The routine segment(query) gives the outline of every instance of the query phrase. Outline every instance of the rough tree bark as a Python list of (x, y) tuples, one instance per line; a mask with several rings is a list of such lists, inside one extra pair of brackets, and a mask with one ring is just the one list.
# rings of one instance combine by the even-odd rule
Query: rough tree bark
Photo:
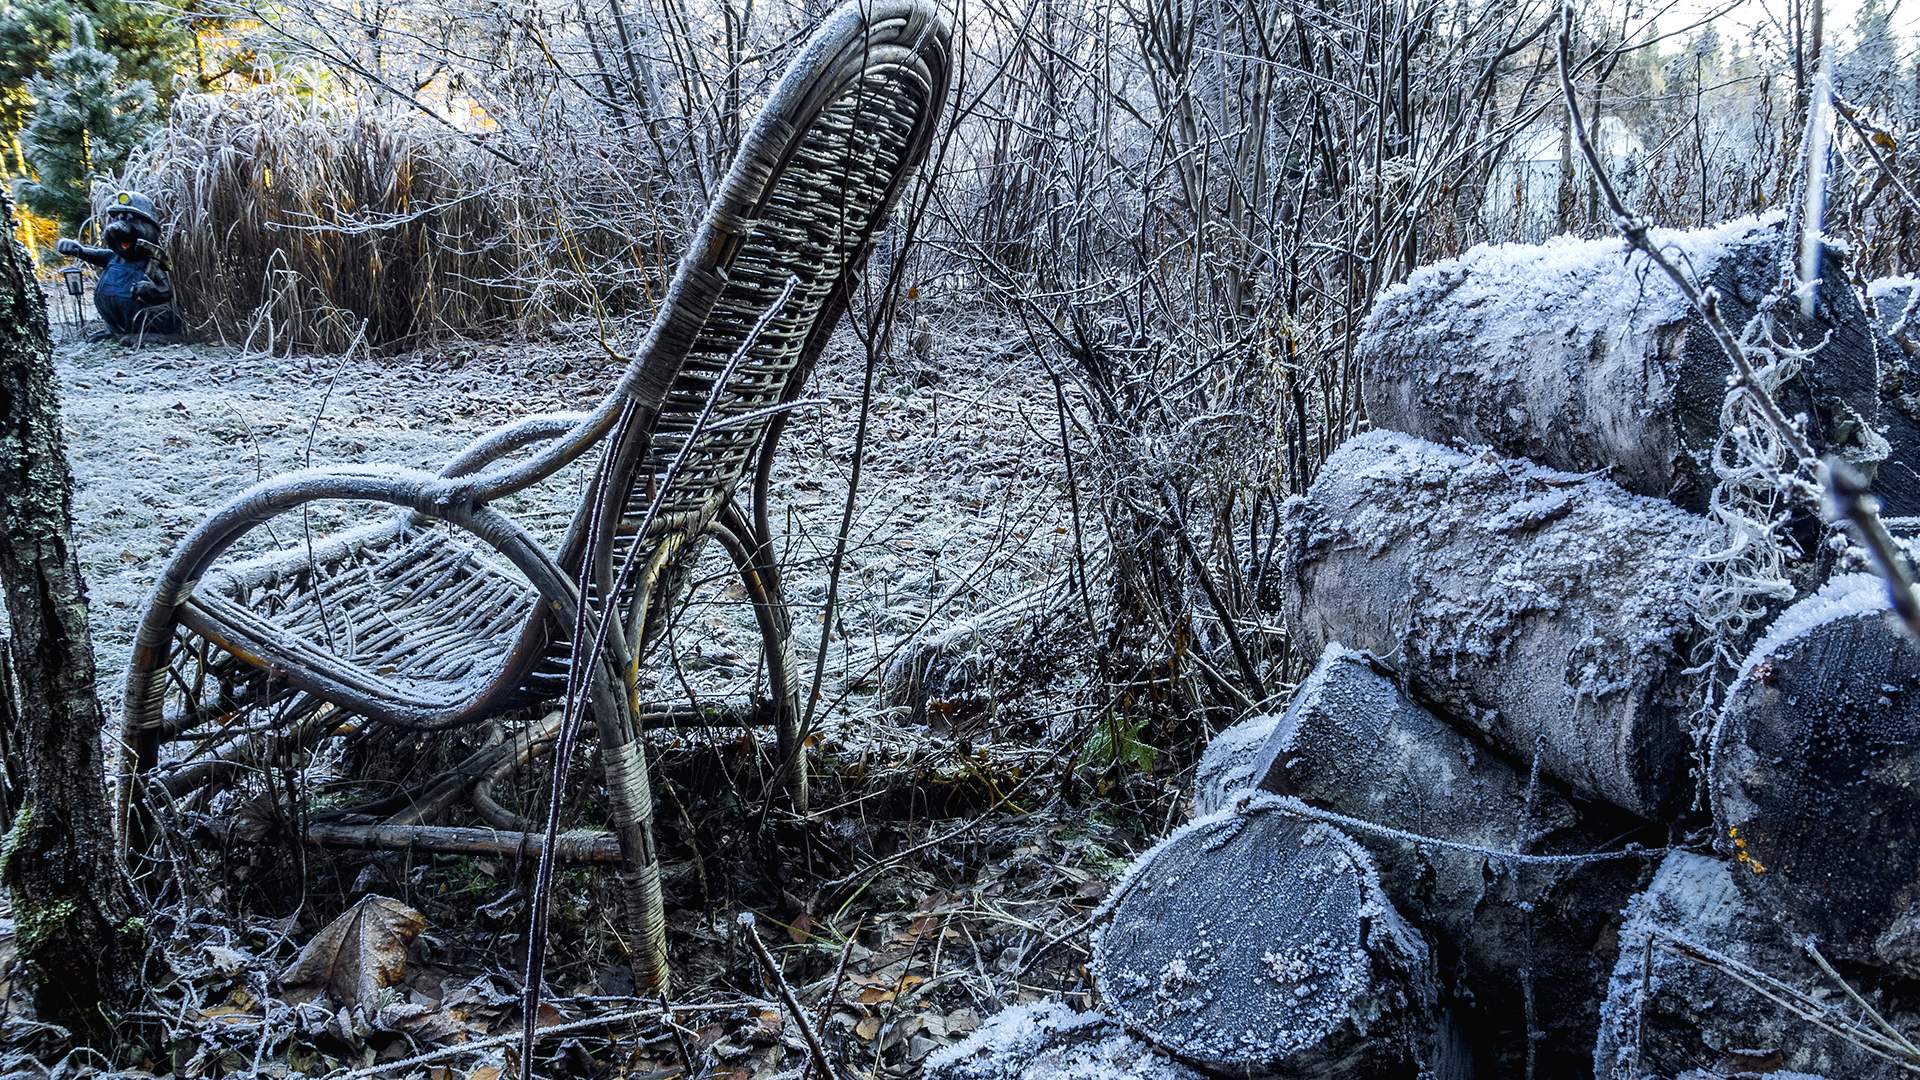
[(1572, 475), (1486, 454), (1472, 456), (1393, 432), (1372, 432), (1350, 440), (1328, 459), (1310, 492), (1286, 504), (1281, 605), (1300, 648), (1318, 650), (1333, 640), (1388, 660), (1417, 699), (1456, 721), (1471, 725), (1518, 760), (1539, 767), (1585, 797), (1602, 799), (1656, 822), (1686, 804), (1689, 721), (1701, 707), (1705, 683), (1686, 671), (1696, 636), (1691, 558), (1713, 534), (1711, 522), (1664, 502), (1635, 496), (1602, 479)]
[(0, 849), (0, 874), (12, 896), (20, 953), (40, 1016), (80, 1032), (95, 1035), (111, 1028), (113, 1011), (136, 990), (145, 934), (118, 859), (103, 779), (101, 707), (97, 699), (83, 583), (71, 535), (72, 479), (65, 452), (44, 300), (25, 252), (15, 240), (12, 200), (0, 193), (7, 232), (0, 246), (0, 448), (0, 504), (5, 516), (4, 542), (0, 544), (0, 583), (4, 583), (14, 670), (19, 687), (18, 726), (9, 739), (19, 758), (25, 798)]
[(1322, 1080), (1390, 1080), (1437, 1073), (1446, 1044), (1429, 949), (1384, 897), (1370, 856), (1337, 829), (1297, 816), (1296, 805), (1262, 795), (1243, 805), (1189, 824), (1138, 861), (1116, 891), (1094, 940), (1090, 974), (1106, 1011), (1162, 1048), (1208, 1071), (1238, 1076), (1268, 1076)]
[(1870, 574), (1841, 575), (1781, 615), (1746, 660), (1712, 732), (1709, 787), (1719, 847), (1735, 861), (1734, 876), (1757, 910), (1775, 912), (1794, 933), (1811, 936), (1831, 960), (1893, 968), (1911, 979), (1920, 973), (1920, 646), (1889, 618), (1885, 584)]
[[(1376, 860), (1386, 898), (1433, 943), (1443, 981), (1457, 1002), (1452, 1009), (1470, 1033), (1481, 1075), (1525, 1076), (1530, 1037), (1535, 1045), (1533, 1076), (1577, 1077), (1586, 1071), (1619, 929), (1619, 911), (1646, 879), (1648, 859), (1542, 862), (1494, 856), (1570, 856), (1601, 850), (1620, 831), (1614, 826), (1582, 822), (1566, 799), (1450, 727), (1410, 699), (1365, 656), (1332, 644), (1298, 689), (1249, 771), (1253, 786), (1381, 827), (1348, 831)], [(1472, 846), (1475, 850), (1413, 842), (1408, 835)]]
[[(1604, 471), (1628, 490), (1702, 511), (1716, 480), (1711, 463), (1732, 364), (1676, 287), (1642, 257), (1629, 258), (1621, 240), (1612, 239), (1478, 247), (1461, 257), (1423, 267), (1376, 302), (1356, 347), (1367, 370), (1363, 393), (1374, 424), (1439, 441), (1477, 443), (1571, 472)], [(1816, 357), (1776, 394), (1789, 413), (1806, 413), (1820, 450), (1874, 456), (1863, 428), (1879, 421), (1877, 333), (1849, 288), (1843, 257), (1828, 248), (1818, 304), (1811, 319), (1794, 304), (1782, 306), (1775, 330), (1798, 345), (1822, 345)], [(1722, 314), (1737, 332), (1779, 281), (1780, 228), (1747, 219), (1704, 231), (1656, 231), (1654, 239), (1719, 293)], [(1894, 515), (1920, 512), (1920, 490), (1912, 484), (1878, 490)]]

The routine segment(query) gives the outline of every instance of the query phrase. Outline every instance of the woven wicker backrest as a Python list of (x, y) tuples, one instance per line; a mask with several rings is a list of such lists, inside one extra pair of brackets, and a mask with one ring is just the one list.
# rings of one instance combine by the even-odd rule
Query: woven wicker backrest
[[(696, 557), (706, 530), (745, 477), (777, 406), (793, 399), (846, 306), (850, 288), (907, 177), (925, 156), (948, 77), (948, 31), (932, 5), (918, 0), (848, 3), (828, 19), (781, 81), (745, 142), (668, 293), (667, 302), (623, 387), (639, 404), (614, 433), (602, 502), (602, 584), (629, 558), (642, 560), (618, 606), (629, 621), (644, 604), (651, 625), (664, 615)], [(534, 676), (548, 680), (562, 675), (565, 642), (556, 634)], [(592, 499), (565, 554), (567, 568), (579, 568)], [(656, 382), (669, 368), (674, 374), (661, 393)], [(752, 331), (779, 304), (757, 336)]]

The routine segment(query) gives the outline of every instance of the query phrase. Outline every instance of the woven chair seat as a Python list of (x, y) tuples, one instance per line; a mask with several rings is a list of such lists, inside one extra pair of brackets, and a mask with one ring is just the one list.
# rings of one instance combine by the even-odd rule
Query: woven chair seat
[(433, 714), (452, 701), (477, 696), (489, 681), (498, 678), (537, 603), (537, 593), (516, 570), (458, 532), (441, 527), (403, 522), (333, 539), (327, 558), (309, 557), (304, 547), (295, 547), (206, 578), (186, 602), (180, 617), (184, 628), (219, 641), (225, 649), (259, 659), (259, 671), (317, 691), (322, 680), (353, 686), (381, 702), (391, 717)]

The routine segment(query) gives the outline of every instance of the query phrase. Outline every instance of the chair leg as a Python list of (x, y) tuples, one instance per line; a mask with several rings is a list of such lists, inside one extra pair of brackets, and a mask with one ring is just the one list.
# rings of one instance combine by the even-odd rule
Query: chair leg
[(796, 813), (805, 816), (809, 805), (808, 776), (799, 727), (801, 714), (797, 672), (791, 654), (791, 624), (771, 555), (771, 540), (761, 535), (738, 505), (730, 501), (719, 516), (716, 532), (731, 555), (751, 601), (762, 637), (783, 780)]
[(653, 804), (644, 743), (636, 737), (614, 744), (610, 740), (632, 733), (631, 714), (619, 709), (627, 718), (600, 722), (602, 738), (601, 759), (610, 794), (614, 831), (621, 841), (625, 860), (616, 874), (626, 924), (638, 937), (634, 967), (650, 996), (666, 996), (670, 987), (667, 959), (665, 907), (658, 856), (653, 837)]

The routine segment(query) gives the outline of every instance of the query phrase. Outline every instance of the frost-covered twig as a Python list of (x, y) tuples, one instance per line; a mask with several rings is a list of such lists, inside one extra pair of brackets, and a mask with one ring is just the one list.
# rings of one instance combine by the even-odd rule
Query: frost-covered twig
[(752, 912), (743, 912), (738, 918), (739, 933), (745, 939), (767, 978), (773, 984), (800, 1032), (811, 1054), (813, 1066), (812, 1071), (817, 1072), (821, 1080), (838, 1080), (838, 1076), (817, 1034), (798, 1001), (793, 989), (757, 933), (757, 921)]
[(1896, 1039), (1838, 1013), (1831, 1007), (1786, 982), (1722, 953), (1659, 928), (1650, 928), (1649, 936), (1654, 945), (1681, 958), (1722, 973), (1793, 1015), (1875, 1056), (1892, 1063), (1909, 1072), (1920, 1073), (1920, 1056), (1913, 1053), (1905, 1037)]

